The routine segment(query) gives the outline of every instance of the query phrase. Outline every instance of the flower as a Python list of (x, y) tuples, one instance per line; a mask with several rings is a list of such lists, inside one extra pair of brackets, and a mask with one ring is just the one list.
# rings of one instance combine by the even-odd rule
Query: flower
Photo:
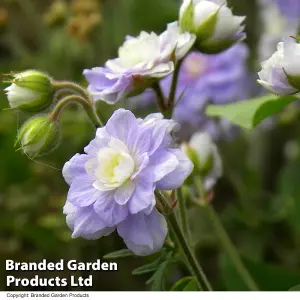
[(174, 60), (182, 59), (189, 50), (195, 41), (195, 35), (188, 33), (180, 33), (180, 29), (176, 21), (168, 25), (167, 30), (158, 36), (154, 33), (141, 32), (138, 37), (129, 37), (119, 49), (119, 57), (106, 62), (105, 68), (99, 67), (84, 70), (84, 74), (89, 84), (88, 89), (95, 101), (102, 100), (111, 104), (115, 103), (127, 96), (137, 94), (143, 91), (155, 81), (168, 75), (174, 71)]
[(130, 249), (138, 255), (147, 255), (156, 251), (162, 247), (167, 232), (165, 219), (155, 208), (156, 201), (154, 194), (154, 189), (169, 190), (179, 188), (192, 171), (193, 165), (184, 153), (174, 145), (170, 133), (177, 125), (174, 121), (163, 119), (162, 114), (151, 114), (143, 120), (137, 119), (129, 110), (119, 109), (112, 116), (104, 127), (97, 130), (96, 136), (85, 149), (85, 154), (77, 154), (63, 167), (63, 176), (70, 187), (64, 211), (67, 215), (67, 222), (73, 233), (74, 238), (80, 236), (87, 239), (96, 239), (111, 232), (116, 228), (119, 234)]
[(300, 44), (294, 39), (291, 38), (283, 42), (278, 43), (277, 50), (269, 59), (261, 63), (262, 69), (258, 74), (260, 78), (257, 83), (259, 83), (268, 90), (276, 94), (283, 95), (287, 95), (297, 93), (300, 89)]
[(212, 189), (216, 182), (222, 175), (222, 162), (218, 150), (216, 146), (213, 142), (211, 137), (208, 133), (202, 132), (198, 132), (193, 135), (188, 143), (184, 143), (182, 147), (183, 151), (187, 154), (195, 166), (194, 171), (199, 174), (204, 178), (204, 189), (208, 190)]
[[(247, 70), (248, 47), (242, 43), (238, 43), (227, 50), (221, 53), (214, 55), (209, 55), (198, 52), (192, 52), (185, 58), (181, 67), (177, 85), (176, 102), (172, 118), (181, 125), (179, 132), (180, 138), (188, 141), (192, 134), (200, 130), (207, 131), (215, 138), (222, 137), (230, 137), (232, 134), (232, 128), (227, 120), (223, 119), (218, 123), (204, 115), (204, 110), (207, 104), (211, 103), (216, 104), (224, 104), (240, 100), (247, 99), (252, 88), (250, 77)], [(151, 92), (145, 92), (143, 95), (135, 97), (129, 102), (133, 107), (146, 106), (155, 103), (156, 95)], [(160, 81), (165, 97), (169, 94), (172, 79), (172, 75)], [(256, 89), (257, 84), (253, 78), (253, 84)], [(222, 127), (222, 135), (219, 129)]]
[(12, 108), (17, 108), (28, 111), (39, 111), (43, 110), (51, 105), (53, 100), (54, 89), (52, 86), (51, 80), (49, 76), (39, 71), (33, 70), (28, 70), (23, 72), (12, 75), (13, 79), (11, 85), (5, 89), (8, 99), (9, 103)]
[(21, 148), (25, 154), (32, 158), (42, 155), (53, 150), (58, 143), (58, 123), (50, 119), (48, 115), (39, 115), (41, 116), (34, 117), (27, 121), (21, 128), (18, 133), (17, 142), (20, 142)]
[(234, 16), (231, 11), (226, 5), (226, 1), (220, 0), (184, 0), (184, 1), (180, 9), (179, 22), (183, 31), (194, 33), (197, 37), (196, 45), (201, 52), (206, 53), (218, 53), (228, 48), (238, 41), (244, 40), (246, 36), (243, 31), (245, 26), (240, 24), (245, 20), (245, 16)]

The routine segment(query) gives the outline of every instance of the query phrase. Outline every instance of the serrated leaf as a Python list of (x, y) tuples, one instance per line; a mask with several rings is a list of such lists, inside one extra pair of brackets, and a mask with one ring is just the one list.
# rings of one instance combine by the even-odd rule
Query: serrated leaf
[(121, 250), (117, 250), (119, 251), (112, 252), (103, 256), (104, 259), (114, 259), (121, 258), (125, 257), (134, 256), (134, 253), (131, 251), (127, 249), (123, 249)]
[(297, 285), (295, 286), (288, 290), (291, 291), (300, 291), (300, 285)]
[(280, 112), (281, 110), (289, 104), (297, 100), (297, 97), (293, 96), (289, 96), (277, 97), (273, 95), (269, 95), (263, 97), (250, 99), (243, 101), (230, 104), (222, 105), (208, 105), (205, 112), (208, 116), (215, 117), (222, 117), (229, 120), (235, 124), (247, 129), (251, 129), (253, 128), (265, 119), (270, 116)]

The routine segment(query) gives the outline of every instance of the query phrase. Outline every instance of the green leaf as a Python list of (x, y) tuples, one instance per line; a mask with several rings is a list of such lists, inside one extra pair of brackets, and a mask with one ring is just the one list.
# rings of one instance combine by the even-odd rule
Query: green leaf
[(193, 277), (191, 281), (190, 279), (190, 281), (185, 287), (183, 291), (199, 291), (198, 284), (195, 278)]
[[(246, 268), (258, 286), (260, 290), (265, 291), (287, 291), (290, 287), (299, 283), (300, 281), (300, 273), (290, 269), (280, 266), (268, 264), (260, 262), (255, 262), (245, 258), (243, 258), (243, 262)], [(233, 265), (226, 255), (221, 255), (220, 260), (221, 277), (228, 291), (244, 291), (249, 290), (245, 284)]]
[(300, 285), (297, 285), (295, 286), (288, 290), (291, 291), (300, 291)]
[(103, 256), (104, 259), (114, 259), (121, 258), (125, 257), (134, 256), (134, 253), (131, 251), (127, 249), (123, 249), (121, 250), (117, 250), (119, 251), (112, 252)]
[(173, 291), (199, 291), (197, 283), (194, 277), (190, 276), (187, 277), (184, 277), (179, 280), (174, 284), (170, 290)]
[(137, 268), (132, 271), (132, 275), (141, 275), (149, 273), (154, 272), (158, 269), (159, 265), (156, 260), (155, 262), (145, 265), (142, 266)]
[(207, 106), (206, 111), (206, 115), (213, 117), (221, 117), (225, 118), (238, 125), (247, 129), (252, 129), (261, 122), (268, 117), (272, 115), (280, 112), (284, 107), (298, 99), (294, 96), (289, 96), (277, 97), (273, 95), (268, 95), (263, 97), (250, 99), (245, 101), (224, 105), (211, 105)]

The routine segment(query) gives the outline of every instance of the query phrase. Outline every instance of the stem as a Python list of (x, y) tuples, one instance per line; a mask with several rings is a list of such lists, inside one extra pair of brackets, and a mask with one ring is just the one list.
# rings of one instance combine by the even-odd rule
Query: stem
[(157, 105), (161, 113), (165, 116), (166, 116), (167, 107), (165, 103), (165, 98), (162, 91), (160, 86), (158, 82), (155, 82), (152, 86), (152, 88), (154, 91), (157, 97), (156, 98)]
[(190, 236), (188, 222), (187, 217), (186, 202), (182, 191), (180, 187), (176, 192), (177, 192), (176, 198), (178, 199), (180, 215), (182, 229), (184, 233), (186, 236), (187, 241), (190, 242)]
[(218, 216), (213, 207), (209, 202), (205, 207), (209, 215), (214, 226), (216, 232), (223, 246), (231, 260), (237, 271), (249, 289), (249, 290), (254, 291), (258, 291), (259, 289), (246, 268), (245, 267), (237, 251), (237, 250), (230, 239), (221, 222)]
[(205, 194), (205, 190), (203, 186), (202, 182), (198, 177), (195, 181), (195, 183), (200, 192), (201, 198), (202, 196), (202, 201), (192, 201), (202, 207), (206, 209), (215, 229), (215, 231), (218, 236), (220, 241), (236, 269), (239, 274), (248, 288), (252, 291), (259, 291), (259, 289), (248, 271), (245, 267), (236, 248), (230, 239), (218, 216), (213, 207), (206, 199)]
[(174, 211), (172, 211), (167, 217), (169, 224), (177, 243), (178, 247), (180, 247), (188, 263), (188, 266), (192, 274), (194, 274), (194, 275), (197, 280), (200, 290), (203, 290), (203, 284), (206, 288), (207, 290), (212, 291), (211, 285), (210, 284), (204, 272), (200, 266), (199, 265), (190, 247), (187, 242), (181, 229), (177, 221)]
[(77, 93), (87, 100), (90, 104), (93, 104), (93, 102), (89, 94), (86, 89), (75, 83), (67, 81), (57, 81), (53, 80), (52, 82), (52, 86), (57, 90), (66, 89), (71, 90)]
[(183, 60), (183, 58), (176, 63), (175, 69), (173, 75), (170, 91), (169, 96), (168, 103), (168, 107), (171, 111), (171, 116), (174, 107), (175, 101), (176, 92), (177, 88), (178, 78), (180, 70)]
[(71, 95), (65, 97), (58, 102), (53, 111), (50, 115), (49, 117), (53, 120), (58, 120), (63, 110), (70, 104), (75, 103), (80, 105), (83, 107), (90, 119), (96, 127), (101, 127), (103, 126), (101, 121), (96, 113), (94, 105), (92, 105), (86, 100), (80, 96), (75, 95)]
[(159, 198), (164, 203), (162, 203), (165, 208), (167, 208), (168, 213), (166, 217), (168, 221), (170, 229), (172, 232), (175, 238), (177, 246), (181, 249), (184, 256), (187, 262), (187, 265), (191, 272), (195, 277), (197, 281), (199, 289), (202, 290), (204, 285), (208, 291), (212, 291), (212, 288), (204, 272), (198, 263), (195, 256), (186, 239), (184, 234), (181, 229), (177, 221), (176, 216), (174, 210), (170, 210), (170, 205), (168, 199), (166, 199), (166, 194), (159, 193)]

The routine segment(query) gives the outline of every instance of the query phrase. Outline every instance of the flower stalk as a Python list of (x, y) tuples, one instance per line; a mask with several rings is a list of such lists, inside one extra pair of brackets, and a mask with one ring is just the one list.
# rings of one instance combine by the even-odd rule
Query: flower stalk
[(61, 90), (72, 91), (79, 95), (85, 99), (92, 105), (93, 103), (93, 101), (90, 96), (86, 89), (75, 83), (68, 81), (57, 81), (53, 80), (52, 82), (52, 86), (53, 86), (55, 90), (59, 91)]
[[(206, 275), (201, 267), (198, 262), (186, 238), (184, 233), (180, 227), (175, 214), (174, 210), (169, 210), (169, 211), (166, 217), (169, 224), (169, 227), (173, 234), (175, 238), (177, 246), (181, 249), (187, 263), (187, 265), (191, 272), (195, 277), (197, 281), (199, 289), (203, 291), (204, 290), (212, 291), (212, 288), (208, 280)], [(165, 194), (160, 193), (161, 197), (159, 198), (163, 201), (163, 205), (170, 208), (170, 201), (167, 199)]]
[(177, 87), (178, 79), (180, 71), (181, 66), (183, 61), (183, 58), (176, 63), (175, 69), (173, 74), (171, 86), (168, 101), (168, 108), (170, 112), (170, 118), (172, 115), (173, 109), (175, 104), (175, 100)]
[(87, 114), (90, 119), (96, 127), (102, 127), (103, 125), (96, 112), (95, 109), (94, 105), (89, 102), (82, 97), (77, 95), (71, 95), (65, 97), (59, 101), (52, 112), (49, 117), (53, 120), (58, 120), (62, 112), (65, 108), (67, 106), (70, 104), (75, 103), (80, 105), (83, 107)]
[(250, 291), (259, 291), (259, 289), (248, 271), (244, 265), (236, 248), (229, 237), (218, 216), (216, 212), (210, 202), (206, 200), (206, 196), (204, 187), (201, 180), (198, 178), (194, 181), (201, 196), (201, 201), (192, 201), (205, 209), (212, 223), (216, 233), (223, 247), (235, 268)]

